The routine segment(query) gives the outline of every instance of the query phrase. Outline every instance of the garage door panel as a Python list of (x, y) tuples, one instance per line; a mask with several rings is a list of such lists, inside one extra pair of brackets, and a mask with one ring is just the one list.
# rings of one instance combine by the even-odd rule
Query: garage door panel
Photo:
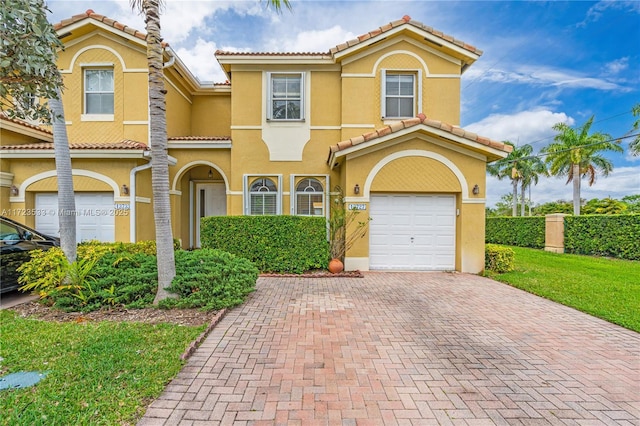
[[(76, 237), (78, 241), (96, 240), (108, 242), (115, 241), (114, 195), (110, 193), (75, 193), (76, 209)], [(59, 220), (57, 215), (58, 209), (57, 193), (41, 193), (36, 195), (36, 209), (44, 214), (36, 216), (36, 229), (46, 234), (59, 236)]]
[(387, 194), (389, 195), (373, 194), (370, 201), (370, 213), (372, 220), (370, 224), (370, 269), (421, 270), (455, 270), (455, 196), (449, 195), (405, 194), (401, 195)]

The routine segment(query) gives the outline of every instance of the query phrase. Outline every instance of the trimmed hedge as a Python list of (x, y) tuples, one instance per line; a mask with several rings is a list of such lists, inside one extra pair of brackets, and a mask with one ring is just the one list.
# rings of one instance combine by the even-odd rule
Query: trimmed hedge
[(541, 216), (534, 216), (530, 217), (494, 217), (486, 219), (485, 243), (508, 245), (523, 247), (538, 248), (544, 248), (545, 244), (545, 217)]
[(515, 253), (511, 248), (493, 244), (485, 244), (485, 269), (499, 273), (503, 273), (513, 271), (515, 267), (514, 263)]
[(585, 215), (581, 216), (568, 216), (564, 218), (565, 230), (565, 252), (570, 253), (613, 257), (631, 260), (640, 260), (640, 215)]
[(250, 260), (262, 272), (291, 273), (303, 273), (310, 270), (327, 268), (329, 259), (329, 245), (327, 241), (326, 219), (322, 217), (282, 216), (216, 216), (203, 218), (201, 224), (201, 247), (222, 250)]

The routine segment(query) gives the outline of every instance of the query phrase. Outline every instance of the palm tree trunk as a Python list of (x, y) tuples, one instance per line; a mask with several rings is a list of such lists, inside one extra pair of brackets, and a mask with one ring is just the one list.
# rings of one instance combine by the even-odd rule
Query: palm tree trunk
[(512, 216), (515, 217), (517, 216), (517, 207), (518, 203), (517, 198), (518, 180), (513, 178), (512, 182), (513, 190), (512, 198), (513, 196), (512, 209)]
[(525, 195), (526, 185), (524, 181), (522, 181), (521, 186), (521, 217), (524, 217), (525, 215)]
[(581, 206), (580, 203), (581, 181), (580, 171), (579, 164), (572, 164), (573, 172), (572, 174), (573, 178), (573, 211), (575, 216), (580, 215), (580, 210)]
[(146, 19), (147, 43), (147, 52), (149, 68), (149, 118), (151, 153), (152, 186), (156, 239), (158, 276), (158, 288), (153, 304), (172, 296), (165, 288), (169, 286), (175, 276), (175, 261), (171, 221), (171, 212), (169, 192), (168, 148), (167, 144), (165, 88), (164, 83), (161, 39), (160, 34), (159, 0), (147, 0), (142, 3)]
[(52, 117), (52, 124), (54, 144), (54, 153), (57, 177), (58, 195), (58, 212), (60, 232), (60, 244), (65, 256), (70, 263), (76, 261), (76, 252), (77, 248), (76, 235), (76, 213), (70, 152), (60, 89), (58, 87), (57, 92), (57, 99), (48, 99)]

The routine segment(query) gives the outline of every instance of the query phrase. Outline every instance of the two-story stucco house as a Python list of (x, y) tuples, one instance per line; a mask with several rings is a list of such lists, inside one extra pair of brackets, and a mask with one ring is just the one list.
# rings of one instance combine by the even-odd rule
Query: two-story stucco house
[[(218, 52), (202, 61), (219, 61), (229, 80), (222, 84), (202, 84), (167, 45), (165, 49), (165, 74), (170, 166), (170, 190), (174, 236), (187, 248), (199, 246), (200, 217), (212, 215), (329, 215), (329, 195), (338, 185), (344, 192), (345, 202), (370, 217), (369, 232), (346, 253), (346, 269), (451, 270), (479, 273), (484, 267), (485, 164), (506, 156), (511, 147), (460, 129), (460, 81), (462, 73), (480, 57), (481, 50), (405, 17), (321, 53), (254, 53)], [(66, 47), (58, 57), (65, 84), (63, 100), (71, 151), (77, 204), (79, 239), (134, 241), (154, 238), (148, 128), (148, 86), (144, 34), (90, 10), (54, 25)], [(56, 179), (51, 132), (46, 128), (2, 117), (1, 122), (0, 177), (2, 209), (14, 218), (51, 235), (58, 233)]]

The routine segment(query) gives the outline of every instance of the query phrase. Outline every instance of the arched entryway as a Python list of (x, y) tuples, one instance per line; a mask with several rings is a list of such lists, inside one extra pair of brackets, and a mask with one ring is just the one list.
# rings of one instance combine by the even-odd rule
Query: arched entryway
[(183, 243), (183, 247), (192, 248), (199, 248), (201, 231), (200, 227), (201, 219), (208, 216), (222, 216), (227, 215), (227, 199), (228, 181), (223, 171), (216, 165), (210, 162), (202, 161), (187, 164), (180, 169), (173, 182), (173, 191), (180, 193), (181, 197), (179, 204), (180, 214), (180, 237)]

